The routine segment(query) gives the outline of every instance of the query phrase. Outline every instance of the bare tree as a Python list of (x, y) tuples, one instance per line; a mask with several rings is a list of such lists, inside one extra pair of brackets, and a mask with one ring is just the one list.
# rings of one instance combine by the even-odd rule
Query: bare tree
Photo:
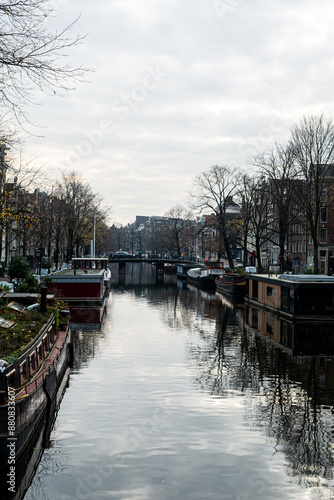
[(176, 205), (167, 211), (164, 216), (168, 218), (165, 226), (164, 237), (166, 244), (166, 248), (177, 253), (180, 256), (186, 244), (192, 240), (193, 232), (193, 226), (191, 222), (192, 212), (187, 208), (181, 205)]
[(5, 254), (3, 257), (4, 262), (8, 262), (9, 258), (8, 249), (15, 240), (15, 249), (21, 254), (26, 255), (27, 243), (33, 229), (35, 220), (34, 208), (31, 202), (28, 191), (36, 188), (36, 186), (41, 180), (43, 176), (45, 181), (45, 172), (43, 172), (43, 167), (34, 162), (26, 162), (21, 156), (17, 166), (12, 159), (5, 158), (6, 149), (3, 143), (0, 148), (2, 154), (0, 160), (1, 169), (0, 174), (0, 254), (2, 256), (4, 235), (5, 235)]
[(280, 254), (279, 258), (280, 262), (281, 272), (284, 270), (285, 248), (290, 225), (296, 220), (295, 201), (300, 184), (297, 180), (297, 172), (294, 160), (294, 148), (289, 144), (275, 144), (274, 147), (262, 154), (258, 155), (251, 160), (251, 164), (259, 168), (260, 173), (263, 175), (264, 184), (263, 185), (268, 192), (268, 197), (271, 206), (270, 221), (270, 225), (273, 235), (277, 237), (280, 250)]
[(295, 125), (291, 130), (292, 136), (291, 142), (296, 163), (299, 170), (299, 174), (302, 181), (302, 189), (298, 190), (299, 204), (305, 215), (309, 231), (313, 241), (314, 251), (314, 270), (316, 274), (319, 270), (319, 259), (318, 255), (319, 243), (320, 212), (322, 204), (326, 203), (330, 188), (329, 177), (333, 175), (334, 153), (334, 128), (333, 121), (322, 114), (318, 116), (314, 115), (303, 117), (299, 124)]
[(262, 261), (261, 254), (262, 248), (270, 238), (272, 234), (270, 227), (270, 222), (268, 216), (270, 202), (268, 198), (268, 193), (263, 177), (255, 177), (253, 178), (249, 178), (247, 184), (245, 185), (246, 191), (245, 197), (247, 197), (248, 215), (250, 219), (249, 231), (255, 242), (255, 255), (257, 262), (257, 266), (260, 271), (262, 268)]
[(254, 200), (253, 179), (246, 174), (242, 174), (238, 191), (237, 193), (238, 201), (241, 208), (240, 215), (230, 224), (236, 229), (235, 234), (240, 234), (239, 242), (243, 248), (243, 266), (247, 266), (248, 256), (248, 247), (249, 239), (251, 236), (251, 232), (254, 215)]
[[(216, 229), (218, 233), (218, 237), (223, 243), (230, 268), (234, 267), (230, 244), (229, 229), (229, 222), (227, 216), (227, 210), (233, 203), (233, 197), (237, 192), (238, 186), (238, 182), (240, 175), (237, 170), (226, 165), (222, 166), (214, 165), (208, 172), (204, 172), (195, 178), (194, 185), (194, 189), (192, 195), (193, 207), (201, 213), (207, 211), (215, 216), (212, 224)], [(220, 258), (223, 251), (223, 247), (218, 251)]]
[(62, 173), (62, 179), (57, 183), (56, 190), (57, 197), (63, 200), (65, 211), (66, 239), (67, 244), (66, 259), (70, 260), (76, 248), (77, 253), (80, 248), (88, 245), (93, 238), (94, 218), (96, 225), (100, 224), (105, 221), (109, 209), (103, 209), (100, 197), (93, 191), (89, 184), (85, 183), (83, 179), (74, 172), (67, 174)]
[(60, 31), (51, 32), (48, 25), (48, 19), (52, 12), (49, 0), (9, 0), (0, 3), (0, 23), (1, 27), (0, 46), (0, 97), (3, 107), (11, 110), (20, 124), (25, 118), (23, 103), (31, 101), (31, 93), (34, 87), (47, 93), (55, 94), (59, 89), (67, 90), (73, 87), (76, 81), (82, 78), (85, 71), (82, 67), (71, 68), (68, 64), (60, 62), (60, 58), (66, 56), (66, 50), (72, 46), (78, 44), (83, 37), (70, 34), (75, 21)]

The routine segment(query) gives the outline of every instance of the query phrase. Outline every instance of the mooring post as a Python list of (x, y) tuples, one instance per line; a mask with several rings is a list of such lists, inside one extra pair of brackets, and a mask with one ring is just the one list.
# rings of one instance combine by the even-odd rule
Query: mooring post
[(40, 307), (40, 311), (42, 314), (46, 313), (47, 308), (46, 306), (47, 302), (46, 298), (47, 294), (47, 290), (48, 288), (44, 280), (42, 280), (39, 286), (41, 291), (41, 298)]

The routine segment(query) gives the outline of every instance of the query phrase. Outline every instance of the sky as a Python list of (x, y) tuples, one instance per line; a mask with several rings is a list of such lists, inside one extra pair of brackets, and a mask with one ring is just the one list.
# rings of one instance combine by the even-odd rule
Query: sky
[(334, 3), (330, 0), (307, 1), (265, 0), (104, 0), (52, 0), (56, 18), (49, 21), (51, 26), (64, 27), (80, 15), (74, 31), (86, 36), (80, 45), (69, 50), (68, 62), (74, 66), (81, 65), (95, 70), (86, 75), (87, 82), (78, 84), (76, 90), (53, 96), (38, 95), (41, 105), (28, 107), (30, 121), (41, 124), (26, 141), (23, 153), (46, 166), (48, 172), (56, 176), (61, 172), (77, 171), (112, 208), (112, 222), (124, 224), (134, 221), (136, 215), (163, 215), (175, 205), (186, 203), (195, 177), (215, 165), (227, 165), (250, 170), (248, 158), (288, 138), (290, 127), (305, 115), (324, 113), (327, 117), (334, 117), (333, 87), (334, 79)]

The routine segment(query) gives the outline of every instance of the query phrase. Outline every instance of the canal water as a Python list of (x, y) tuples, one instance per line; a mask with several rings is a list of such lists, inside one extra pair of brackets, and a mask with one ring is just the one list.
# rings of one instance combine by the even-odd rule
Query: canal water
[(166, 275), (159, 284), (151, 273), (146, 280), (135, 272), (111, 291), (107, 315), (100, 331), (73, 331), (74, 363), (51, 436), (24, 500), (161, 500), (182, 499), (241, 500), (334, 499), (333, 459), (334, 453), (334, 359), (329, 355), (294, 355), (293, 350), (246, 326), (246, 311), (217, 294), (204, 292), (176, 281), (174, 277)]

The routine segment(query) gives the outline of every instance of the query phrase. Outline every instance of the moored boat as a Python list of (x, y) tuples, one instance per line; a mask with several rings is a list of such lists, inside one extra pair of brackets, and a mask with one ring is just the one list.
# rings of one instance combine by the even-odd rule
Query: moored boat
[(247, 275), (246, 299), (249, 306), (253, 306), (272, 313), (282, 318), (297, 320), (312, 319), (322, 321), (333, 321), (334, 313), (334, 277), (323, 275), (302, 275), (286, 273), (281, 275), (276, 276), (255, 274)]
[(188, 270), (198, 267), (198, 264), (180, 263), (178, 264), (177, 265), (177, 271), (176, 269), (177, 278), (182, 279), (186, 279)]
[(97, 327), (101, 325), (106, 308), (108, 296), (110, 288), (110, 280), (111, 274), (108, 268), (108, 258), (73, 258), (70, 269), (64, 269), (55, 273), (51, 276), (52, 280), (51, 288), (53, 292), (58, 298), (62, 298), (68, 302), (71, 315), (71, 323), (73, 329), (87, 324)]
[(245, 295), (246, 285), (246, 281), (245, 277), (237, 273), (225, 273), (218, 277), (217, 277), (215, 281), (216, 285), (216, 289), (221, 292), (230, 294), (242, 300), (242, 303)]
[(13, 457), (13, 464), (21, 456), (33, 437), (35, 431), (38, 427), (57, 391), (70, 360), (71, 355), (70, 344), (71, 334), (68, 325), (63, 324), (58, 330), (55, 316), (52, 312), (47, 322), (36, 337), (25, 347), (17, 360), (8, 365), (4, 364), (0, 373), (0, 468), (8, 467)]
[(224, 269), (224, 264), (216, 261), (206, 262), (205, 267), (199, 267), (191, 269), (187, 271), (187, 281), (191, 283), (204, 288), (208, 288), (215, 289), (216, 285), (215, 282), (216, 278), (222, 274)]

